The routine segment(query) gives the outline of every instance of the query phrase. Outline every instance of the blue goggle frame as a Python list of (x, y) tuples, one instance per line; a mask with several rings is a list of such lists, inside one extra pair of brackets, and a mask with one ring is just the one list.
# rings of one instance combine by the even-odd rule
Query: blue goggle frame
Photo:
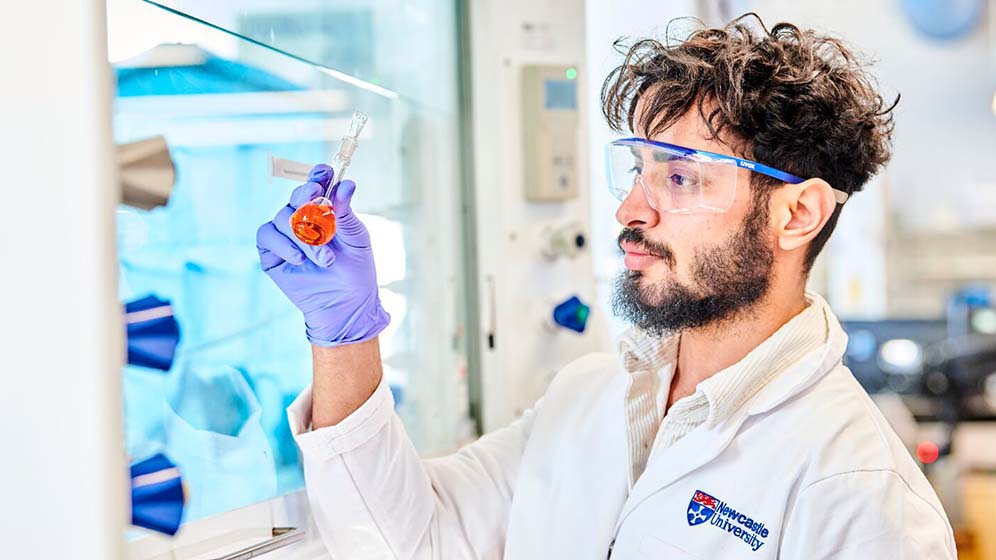
[[(735, 162), (736, 166), (742, 168), (771, 177), (785, 183), (794, 184), (802, 183), (804, 179), (792, 174), (754, 161), (743, 159), (728, 155), (693, 149), (677, 145), (635, 137), (628, 137), (611, 142), (611, 144), (638, 143), (659, 147), (679, 152), (687, 156), (698, 155)], [(837, 204), (845, 203), (849, 197), (848, 193), (833, 188)]]

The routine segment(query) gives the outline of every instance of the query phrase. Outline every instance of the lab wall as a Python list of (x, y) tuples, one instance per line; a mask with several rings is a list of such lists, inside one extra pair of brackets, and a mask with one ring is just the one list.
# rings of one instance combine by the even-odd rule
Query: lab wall
[[(587, 124), (594, 114), (585, 91), (600, 79), (589, 72), (585, 64), (585, 3), (581, 0), (553, 0), (544, 2), (481, 0), (467, 3), (471, 57), (469, 61), (474, 161), (473, 192), (476, 224), (479, 314), (481, 357), (481, 386), (476, 397), (481, 400), (484, 431), (504, 426), (534, 404), (558, 370), (586, 352), (607, 349), (606, 316), (595, 304), (597, 293), (592, 277), (590, 181), (585, 142)], [(580, 188), (577, 197), (561, 202), (531, 202), (525, 198), (524, 136), (535, 123), (523, 122), (522, 67), (536, 64), (576, 67), (579, 124), (575, 137), (558, 137), (557, 142), (574, 142), (578, 148), (577, 175)], [(584, 334), (548, 325), (555, 305), (575, 295), (593, 308)], [(574, 257), (562, 256), (552, 260), (542, 256), (551, 230), (566, 227), (584, 235), (585, 244)]]

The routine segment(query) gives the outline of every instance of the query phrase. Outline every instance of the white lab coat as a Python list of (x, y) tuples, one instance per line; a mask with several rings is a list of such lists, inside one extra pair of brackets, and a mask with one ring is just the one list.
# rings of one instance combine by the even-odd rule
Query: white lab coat
[(656, 559), (956, 559), (952, 530), (932, 488), (887, 423), (841, 360), (847, 337), (827, 307), (828, 342), (805, 356), (766, 386), (728, 420), (713, 427), (700, 426), (668, 448), (655, 451), (633, 489), (628, 488), (629, 457), (624, 402), (630, 380), (615, 356), (591, 353), (559, 372), (539, 404), (517, 421), (442, 459), (420, 460), (396, 414), (388, 387), (383, 382), (366, 404), (337, 425), (308, 433), (311, 399), (307, 390), (289, 407), (290, 424), (302, 451), (309, 498), (320, 534), (335, 559), (606, 559)]

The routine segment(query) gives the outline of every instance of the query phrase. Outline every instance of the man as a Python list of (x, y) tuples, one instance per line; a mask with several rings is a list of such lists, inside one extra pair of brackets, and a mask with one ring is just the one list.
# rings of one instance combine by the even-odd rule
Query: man
[(288, 409), (292, 428), (303, 454), (309, 498), (321, 536), (335, 558), (507, 558), (511, 559), (696, 558), (956, 558), (951, 529), (931, 486), (841, 360), (847, 338), (823, 299), (803, 289), (810, 267), (831, 233), (844, 203), (889, 159), (891, 113), (852, 54), (841, 42), (783, 23), (768, 31), (741, 18), (723, 29), (701, 29), (676, 46), (649, 40), (637, 42), (603, 86), (603, 110), (611, 125), (632, 130), (634, 137), (613, 142), (608, 149), (610, 187), (622, 202), (615, 216), (624, 227), (619, 239), (626, 266), (616, 291), (615, 308), (635, 326), (620, 339), (616, 355), (590, 354), (563, 368), (535, 408), (511, 425), (486, 436), (449, 457), (420, 461), (394, 411), (390, 392), (382, 378), (377, 336), (389, 320), (379, 303), (368, 234), (348, 205), (356, 185), (343, 182), (333, 196), (340, 231), (330, 245), (316, 248), (297, 242), (288, 227), (289, 214), (332, 180), (332, 170), (321, 165), (258, 236), (262, 267), (302, 310), (314, 352), (314, 384)]

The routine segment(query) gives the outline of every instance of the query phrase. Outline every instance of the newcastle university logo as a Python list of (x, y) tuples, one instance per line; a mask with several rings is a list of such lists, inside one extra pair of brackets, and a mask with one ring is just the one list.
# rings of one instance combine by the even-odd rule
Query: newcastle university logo
[(770, 533), (769, 528), (762, 522), (735, 508), (728, 503), (702, 491), (696, 490), (690, 500), (686, 515), (689, 526), (695, 526), (707, 523), (712, 526), (743, 542), (755, 552), (763, 546)]
[(718, 503), (717, 499), (703, 492), (696, 490), (692, 498), (689, 503), (689, 507), (686, 514), (688, 525), (693, 526), (698, 525), (707, 521), (714, 515)]

